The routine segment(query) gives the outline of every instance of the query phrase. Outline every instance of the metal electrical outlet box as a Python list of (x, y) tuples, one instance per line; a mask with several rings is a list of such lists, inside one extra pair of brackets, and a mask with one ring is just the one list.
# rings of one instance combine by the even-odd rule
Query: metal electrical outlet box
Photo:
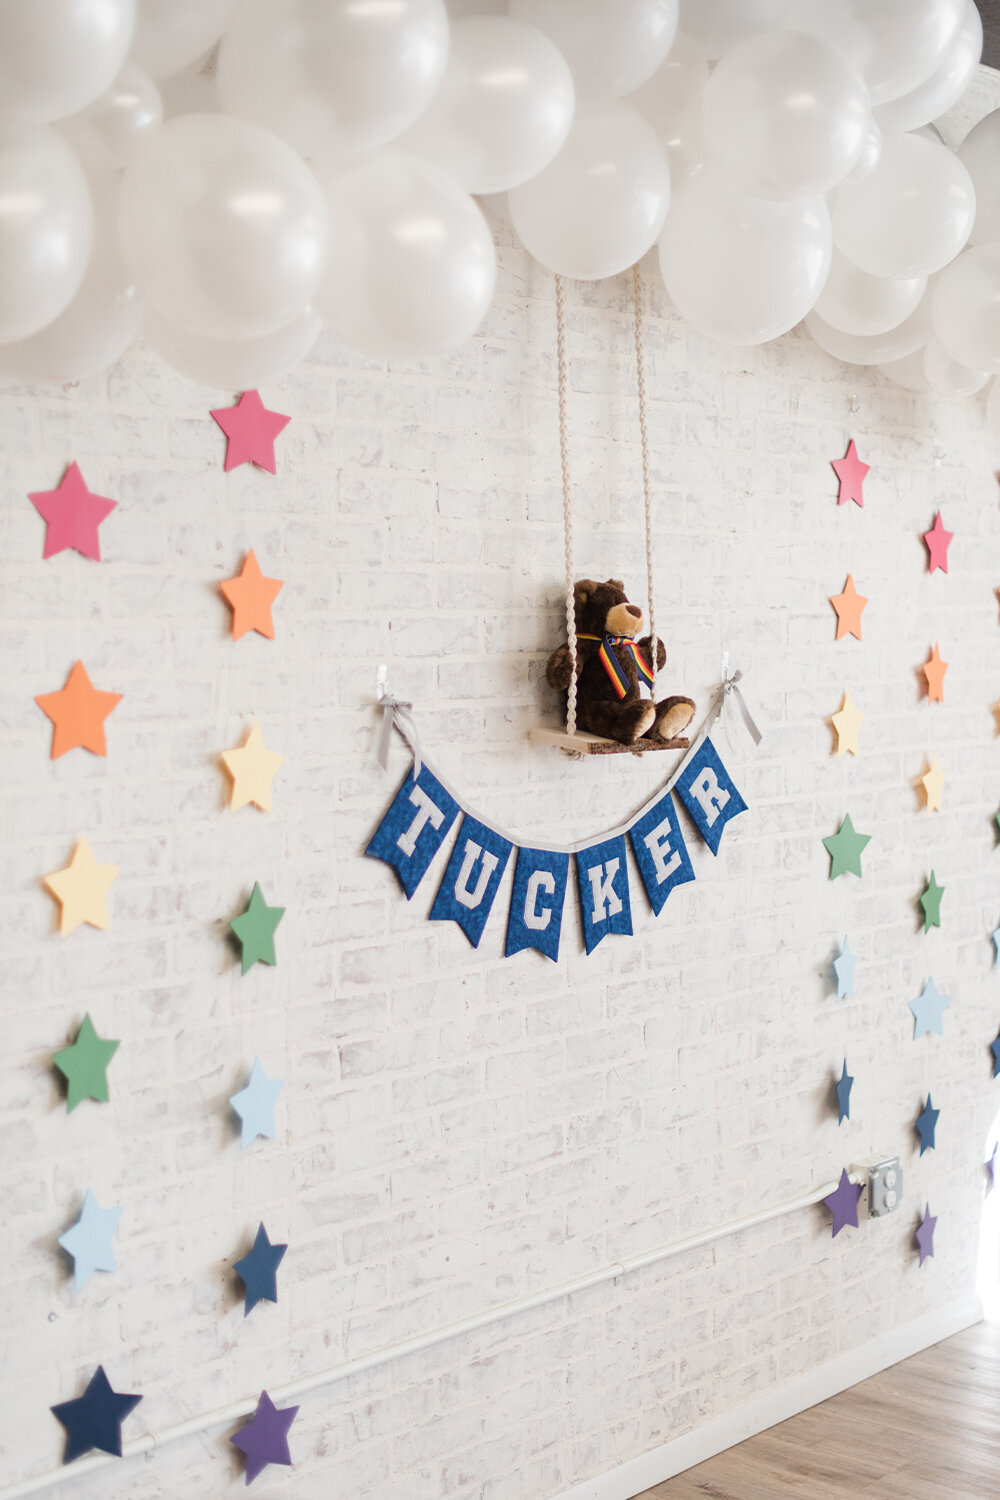
[(869, 1164), (868, 1169), (868, 1212), (871, 1217), (883, 1216), (897, 1210), (902, 1200), (903, 1184), (903, 1176), (898, 1156)]

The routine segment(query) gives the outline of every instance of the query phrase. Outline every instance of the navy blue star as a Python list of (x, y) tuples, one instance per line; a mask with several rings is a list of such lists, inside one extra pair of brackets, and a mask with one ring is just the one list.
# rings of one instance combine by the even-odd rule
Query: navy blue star
[(836, 1091), (838, 1102), (839, 1116), (838, 1123), (842, 1123), (845, 1118), (849, 1118), (850, 1102), (850, 1094), (854, 1080), (853, 1076), (848, 1074), (845, 1059), (843, 1065), (842, 1075), (836, 1086)]
[(276, 1271), (287, 1249), (287, 1244), (271, 1244), (262, 1222), (258, 1229), (252, 1251), (234, 1263), (234, 1269), (245, 1285), (245, 1317), (261, 1299), (277, 1302)]
[(934, 1108), (929, 1093), (923, 1110), (916, 1120), (916, 1129), (920, 1138), (920, 1155), (922, 1156), (927, 1149), (935, 1149), (935, 1132), (936, 1124), (940, 1111)]
[(68, 1433), (63, 1463), (68, 1464), (95, 1447), (114, 1456), (122, 1456), (121, 1424), (143, 1397), (137, 1394), (121, 1394), (113, 1391), (102, 1366), (98, 1366), (82, 1397), (54, 1405), (50, 1409)]
[(1000, 1035), (996, 1040), (990, 1044), (993, 1057), (993, 1078), (996, 1078), (1000, 1073)]

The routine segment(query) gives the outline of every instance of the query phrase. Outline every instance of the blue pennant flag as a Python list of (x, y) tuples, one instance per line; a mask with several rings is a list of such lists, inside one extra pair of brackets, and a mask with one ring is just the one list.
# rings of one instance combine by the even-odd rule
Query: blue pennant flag
[(575, 854), (585, 944), (588, 956), (608, 933), (632, 935), (632, 925), (625, 836), (619, 835)]
[(411, 768), (365, 851), (367, 855), (384, 861), (394, 868), (408, 900), (412, 896), (458, 815), (459, 806), (424, 763), (415, 782)]
[(674, 887), (696, 880), (671, 793), (667, 792), (629, 830), (629, 836), (636, 862), (653, 911), (658, 915)]
[(513, 847), (510, 841), (466, 814), (429, 915), (430, 920), (453, 920), (460, 926), (474, 947), (478, 946)]
[(569, 856), (565, 853), (527, 848), (518, 848), (508, 921), (505, 956), (509, 957), (531, 946), (554, 961), (558, 959), (563, 909), (568, 879)]
[(676, 783), (676, 790), (713, 855), (717, 854), (723, 831), (730, 820), (747, 809), (747, 805), (729, 775), (710, 739), (707, 736), (691, 759), (684, 767)]

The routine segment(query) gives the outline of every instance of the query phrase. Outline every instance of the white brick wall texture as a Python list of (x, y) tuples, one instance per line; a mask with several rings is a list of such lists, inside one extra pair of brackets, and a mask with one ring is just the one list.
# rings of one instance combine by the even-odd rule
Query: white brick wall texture
[[(358, 358), (330, 340), (264, 399), (294, 419), (278, 442), (278, 474), (222, 469), (223, 440), (207, 411), (227, 399), (179, 379), (140, 348), (104, 377), (68, 389), (0, 388), (3, 920), (3, 1063), (1, 1069), (0, 1472), (9, 1482), (60, 1462), (62, 1433), (47, 1408), (76, 1394), (100, 1361), (117, 1389), (144, 1393), (125, 1437), (169, 1424), (812, 1188), (871, 1152), (900, 1152), (907, 1178), (902, 1212), (834, 1239), (821, 1209), (801, 1213), (306, 1396), (291, 1434), (294, 1469), (269, 1469), (261, 1494), (419, 1500), (545, 1500), (972, 1289), (984, 1188), (983, 1151), (998, 1103), (988, 1048), (1000, 1017), (990, 932), (1000, 921), (997, 722), (1000, 556), (996, 446), (979, 403), (920, 400), (823, 356), (799, 331), (756, 351), (720, 349), (681, 324), (652, 274), (646, 277), (658, 623), (669, 653), (663, 684), (708, 706), (727, 649), (767, 734), (756, 756), (741, 736), (725, 755), (750, 804), (714, 859), (692, 836), (698, 881), (675, 892), (658, 920), (636, 894), (636, 933), (584, 955), (570, 907), (562, 960), (502, 956), (506, 884), (478, 952), (453, 925), (425, 921), (445, 851), (410, 904), (363, 848), (407, 763), (399, 742), (388, 779), (374, 767), (376, 664), (417, 708), (427, 753), (482, 814), (530, 840), (570, 841), (615, 825), (652, 792), (671, 758), (569, 760), (527, 742), (528, 726), (557, 717), (543, 667), (561, 636), (562, 587), (552, 282), (502, 227), (498, 299), (480, 335), (451, 356), (398, 367)], [(628, 278), (567, 292), (578, 573), (622, 576), (643, 599), (639, 461)], [(218, 1496), (243, 1479), (222, 1430), (57, 1486), (57, 1500)], [(42, 525), (26, 493), (54, 486), (70, 459), (119, 507), (103, 528), (101, 565), (69, 553), (42, 561)], [(98, 687), (125, 694), (108, 725), (109, 756), (49, 759), (50, 726), (31, 700), (58, 687), (78, 657)], [(60, 938), (42, 876), (64, 864), (80, 834), (122, 872), (110, 895), (111, 927)], [(67, 1113), (49, 1061), (89, 1010), (100, 1033), (122, 1039), (109, 1074), (112, 1101)], [(89, 1188), (122, 1211), (115, 1274), (96, 1274), (78, 1295), (56, 1243)], [(219, 756), (255, 721), (284, 756), (271, 814), (229, 811)], [(275, 607), (276, 639), (232, 639), (219, 586), (249, 549), (286, 585)], [(225, 929), (256, 881), (285, 913), (276, 966), (242, 975)], [(241, 1153), (227, 1102), (257, 1057), (283, 1080), (276, 1139)], [(288, 1245), (277, 1301), (244, 1318), (232, 1267), (260, 1222)], [(822, 840), (848, 812), (871, 837), (863, 879), (830, 880)], [(943, 1036), (914, 1041), (908, 1004), (930, 975), (952, 998)], [(864, 508), (838, 507), (832, 470), (850, 435), (871, 467)], [(849, 570), (869, 599), (862, 642), (835, 639), (831, 605)], [(830, 720), (847, 688), (864, 715), (861, 758), (834, 756)], [(922, 535), (939, 507), (954, 534), (948, 575), (927, 573)], [(846, 931), (859, 955), (855, 1000), (836, 1003), (830, 963)], [(945, 889), (942, 929), (924, 935), (917, 901), (931, 866)], [(936, 1150), (918, 1160), (913, 1124), (928, 1088), (941, 1112)], [(943, 705), (922, 698), (920, 668), (936, 640), (949, 665)], [(912, 1230), (926, 1200), (939, 1217), (935, 1257), (918, 1270)], [(934, 751), (947, 774), (942, 812), (922, 808), (918, 781)], [(838, 1127), (830, 1087), (846, 1053), (855, 1081), (850, 1122)]]

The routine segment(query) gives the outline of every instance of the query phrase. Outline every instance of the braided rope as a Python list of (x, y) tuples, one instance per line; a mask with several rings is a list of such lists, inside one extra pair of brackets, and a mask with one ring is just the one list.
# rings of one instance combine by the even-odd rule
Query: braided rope
[(567, 643), (570, 659), (571, 674), (567, 692), (567, 706), (566, 729), (569, 735), (576, 734), (577, 670), (576, 631), (573, 560), (573, 531), (567, 421), (567, 369), (565, 339), (565, 317), (564, 278), (557, 273), (555, 277), (555, 297), (557, 341), (559, 439), (563, 498), (563, 512), (565, 555), (565, 608)]
[(642, 289), (640, 268), (637, 262), (632, 269), (634, 328), (643, 494), (649, 635), (651, 639), (650, 666), (653, 676), (651, 695), (654, 701), (656, 697), (655, 681), (658, 669), (658, 653), (654, 614), (653, 552), (646, 392), (645, 359), (642, 314)]

